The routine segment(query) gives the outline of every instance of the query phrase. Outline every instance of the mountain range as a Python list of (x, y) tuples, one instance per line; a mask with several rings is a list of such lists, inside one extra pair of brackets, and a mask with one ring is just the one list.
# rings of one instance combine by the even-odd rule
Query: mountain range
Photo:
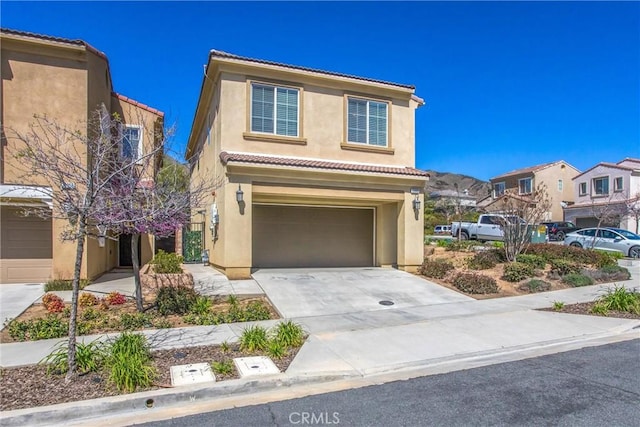
[(478, 199), (482, 198), (488, 194), (491, 187), (489, 182), (480, 180), (473, 177), (461, 174), (435, 171), (428, 171), (430, 178), (426, 186), (426, 194), (438, 191), (449, 190), (456, 191), (455, 185), (456, 183), (461, 194), (467, 189), (469, 195)]

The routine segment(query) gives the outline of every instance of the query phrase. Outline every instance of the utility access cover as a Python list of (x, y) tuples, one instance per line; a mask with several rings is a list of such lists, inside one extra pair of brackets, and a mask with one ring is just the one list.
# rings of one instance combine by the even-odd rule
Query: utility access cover
[(171, 366), (170, 370), (171, 378), (171, 382), (173, 386), (187, 385), (206, 382), (215, 382), (215, 377), (208, 363), (199, 363), (195, 364), (181, 365)]
[(254, 357), (250, 357), (234, 358), (233, 360), (242, 379), (249, 376), (276, 374), (280, 373), (280, 371), (270, 358), (263, 356), (256, 356)]

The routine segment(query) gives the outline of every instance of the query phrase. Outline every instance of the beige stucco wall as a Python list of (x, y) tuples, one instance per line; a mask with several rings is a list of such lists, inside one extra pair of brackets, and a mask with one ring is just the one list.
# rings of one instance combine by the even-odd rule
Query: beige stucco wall
[[(545, 184), (551, 203), (550, 217), (549, 220), (559, 221), (563, 221), (563, 209), (561, 203), (562, 201), (569, 202), (574, 202), (573, 183), (572, 179), (580, 173), (569, 165), (558, 164), (542, 170), (535, 173), (535, 179), (536, 185)], [(558, 190), (558, 180), (562, 179), (562, 191)]]
[[(305, 83), (300, 78), (283, 82), (301, 88), (299, 105), (301, 117), (301, 141), (292, 141), (300, 143), (289, 143), (284, 139), (280, 142), (252, 139), (248, 120), (248, 99), (250, 95), (250, 81), (270, 83), (269, 79), (221, 73), (221, 113), (224, 118), (222, 122), (221, 137), (223, 151), (237, 151), (332, 160), (407, 166), (415, 165), (414, 148), (414, 116), (415, 102), (410, 101), (408, 96), (404, 99), (386, 97), (374, 92), (362, 92), (362, 88), (340, 89), (324, 87)], [(345, 94), (358, 95), (391, 102), (389, 129), (391, 152), (358, 151), (354, 149), (367, 149), (367, 145), (346, 144), (353, 149), (345, 148)], [(259, 134), (253, 134), (254, 138), (260, 138)]]

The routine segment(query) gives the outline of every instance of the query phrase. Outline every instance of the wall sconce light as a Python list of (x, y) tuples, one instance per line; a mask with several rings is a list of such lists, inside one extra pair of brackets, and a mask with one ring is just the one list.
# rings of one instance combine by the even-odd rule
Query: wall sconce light
[(244, 200), (243, 198), (244, 194), (241, 188), (240, 183), (236, 192), (236, 200), (239, 204), (243, 202)]
[(417, 193), (413, 201), (413, 208), (416, 213), (419, 213), (421, 208), (421, 203), (419, 199), (419, 195)]

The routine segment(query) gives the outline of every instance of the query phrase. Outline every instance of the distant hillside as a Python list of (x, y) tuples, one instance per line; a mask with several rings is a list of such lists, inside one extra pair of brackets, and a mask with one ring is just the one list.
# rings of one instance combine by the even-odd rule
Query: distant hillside
[(436, 191), (448, 190), (455, 191), (455, 183), (457, 183), (460, 192), (463, 193), (465, 189), (468, 190), (469, 195), (479, 199), (487, 195), (490, 188), (490, 183), (465, 175), (452, 173), (432, 171), (428, 171), (430, 178), (426, 187), (426, 194)]

